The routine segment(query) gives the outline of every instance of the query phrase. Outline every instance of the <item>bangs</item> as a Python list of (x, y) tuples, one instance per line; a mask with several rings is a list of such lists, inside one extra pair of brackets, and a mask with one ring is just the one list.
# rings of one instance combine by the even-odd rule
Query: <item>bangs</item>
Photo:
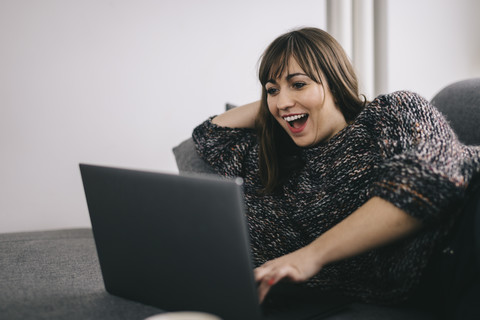
[(284, 52), (279, 53), (276, 57), (272, 57), (272, 60), (270, 64), (269, 63), (270, 67), (265, 69), (262, 75), (261, 80), (263, 86), (271, 79), (276, 79), (280, 77), (288, 67), (288, 63), (291, 56), (292, 56), (292, 52), (282, 51)]
[(304, 72), (314, 81), (321, 84), (320, 64), (317, 56), (312, 48), (313, 44), (308, 43), (307, 39), (292, 36), (285, 39), (278, 39), (278, 43), (273, 43), (267, 52), (263, 57), (261, 66), (259, 70), (259, 79), (263, 87), (269, 80), (279, 78), (288, 68), (289, 61), (292, 56)]

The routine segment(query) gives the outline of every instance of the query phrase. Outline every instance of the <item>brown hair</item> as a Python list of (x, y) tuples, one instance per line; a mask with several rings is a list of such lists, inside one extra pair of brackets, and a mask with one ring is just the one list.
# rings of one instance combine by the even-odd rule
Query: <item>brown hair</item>
[(282, 35), (271, 43), (262, 56), (259, 71), (259, 77), (262, 87), (261, 105), (255, 124), (259, 139), (259, 159), (260, 177), (264, 187), (261, 193), (271, 193), (276, 191), (292, 173), (303, 165), (299, 157), (300, 149), (293, 141), (270, 113), (267, 103), (267, 93), (265, 87), (268, 80), (278, 78), (288, 66), (289, 59), (293, 57), (306, 74), (314, 81), (330, 89), (336, 105), (340, 110), (347, 122), (352, 122), (364, 107), (367, 101), (359, 95), (357, 79), (353, 68), (343, 49), (335, 39), (325, 31), (315, 28), (302, 28)]

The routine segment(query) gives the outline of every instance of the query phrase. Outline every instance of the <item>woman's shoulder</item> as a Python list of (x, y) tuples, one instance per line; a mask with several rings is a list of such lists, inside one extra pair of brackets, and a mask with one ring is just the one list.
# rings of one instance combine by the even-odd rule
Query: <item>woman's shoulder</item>
[(431, 104), (422, 95), (411, 91), (403, 90), (401, 91), (396, 91), (391, 93), (379, 95), (368, 104), (363, 111), (365, 117), (372, 117), (376, 119), (385, 119), (393, 117), (397, 118), (398, 117), (413, 116), (417, 114), (425, 113), (425, 111), (432, 108)]
[(428, 105), (429, 103), (424, 97), (417, 93), (411, 91), (405, 90), (397, 91), (388, 94), (384, 94), (380, 95), (373, 100), (370, 104), (375, 103), (379, 104), (383, 106), (401, 107), (405, 107), (414, 108), (419, 106)]
[(423, 123), (430, 123), (440, 119), (440, 115), (430, 103), (423, 97), (417, 93), (404, 90), (380, 95), (371, 101), (358, 116), (355, 122), (358, 126), (366, 129), (376, 135), (381, 135), (387, 132), (392, 133), (401, 130), (408, 130), (413, 126), (417, 126)]

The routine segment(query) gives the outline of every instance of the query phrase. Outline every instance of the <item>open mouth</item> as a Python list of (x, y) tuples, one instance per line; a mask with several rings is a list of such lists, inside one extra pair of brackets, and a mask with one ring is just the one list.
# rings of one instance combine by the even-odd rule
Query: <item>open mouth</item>
[(286, 122), (287, 122), (289, 127), (292, 131), (297, 132), (301, 131), (304, 127), (305, 126), (308, 119), (308, 114), (304, 113), (306, 114), (301, 114), (291, 115), (283, 117)]

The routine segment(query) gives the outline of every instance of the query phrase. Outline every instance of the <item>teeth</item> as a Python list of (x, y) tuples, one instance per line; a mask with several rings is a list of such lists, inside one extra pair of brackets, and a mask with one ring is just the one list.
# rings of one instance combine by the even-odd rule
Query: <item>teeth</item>
[(294, 121), (296, 120), (304, 117), (308, 115), (306, 114), (299, 114), (301, 115), (296, 115), (292, 116), (284, 117), (285, 120), (289, 122)]

